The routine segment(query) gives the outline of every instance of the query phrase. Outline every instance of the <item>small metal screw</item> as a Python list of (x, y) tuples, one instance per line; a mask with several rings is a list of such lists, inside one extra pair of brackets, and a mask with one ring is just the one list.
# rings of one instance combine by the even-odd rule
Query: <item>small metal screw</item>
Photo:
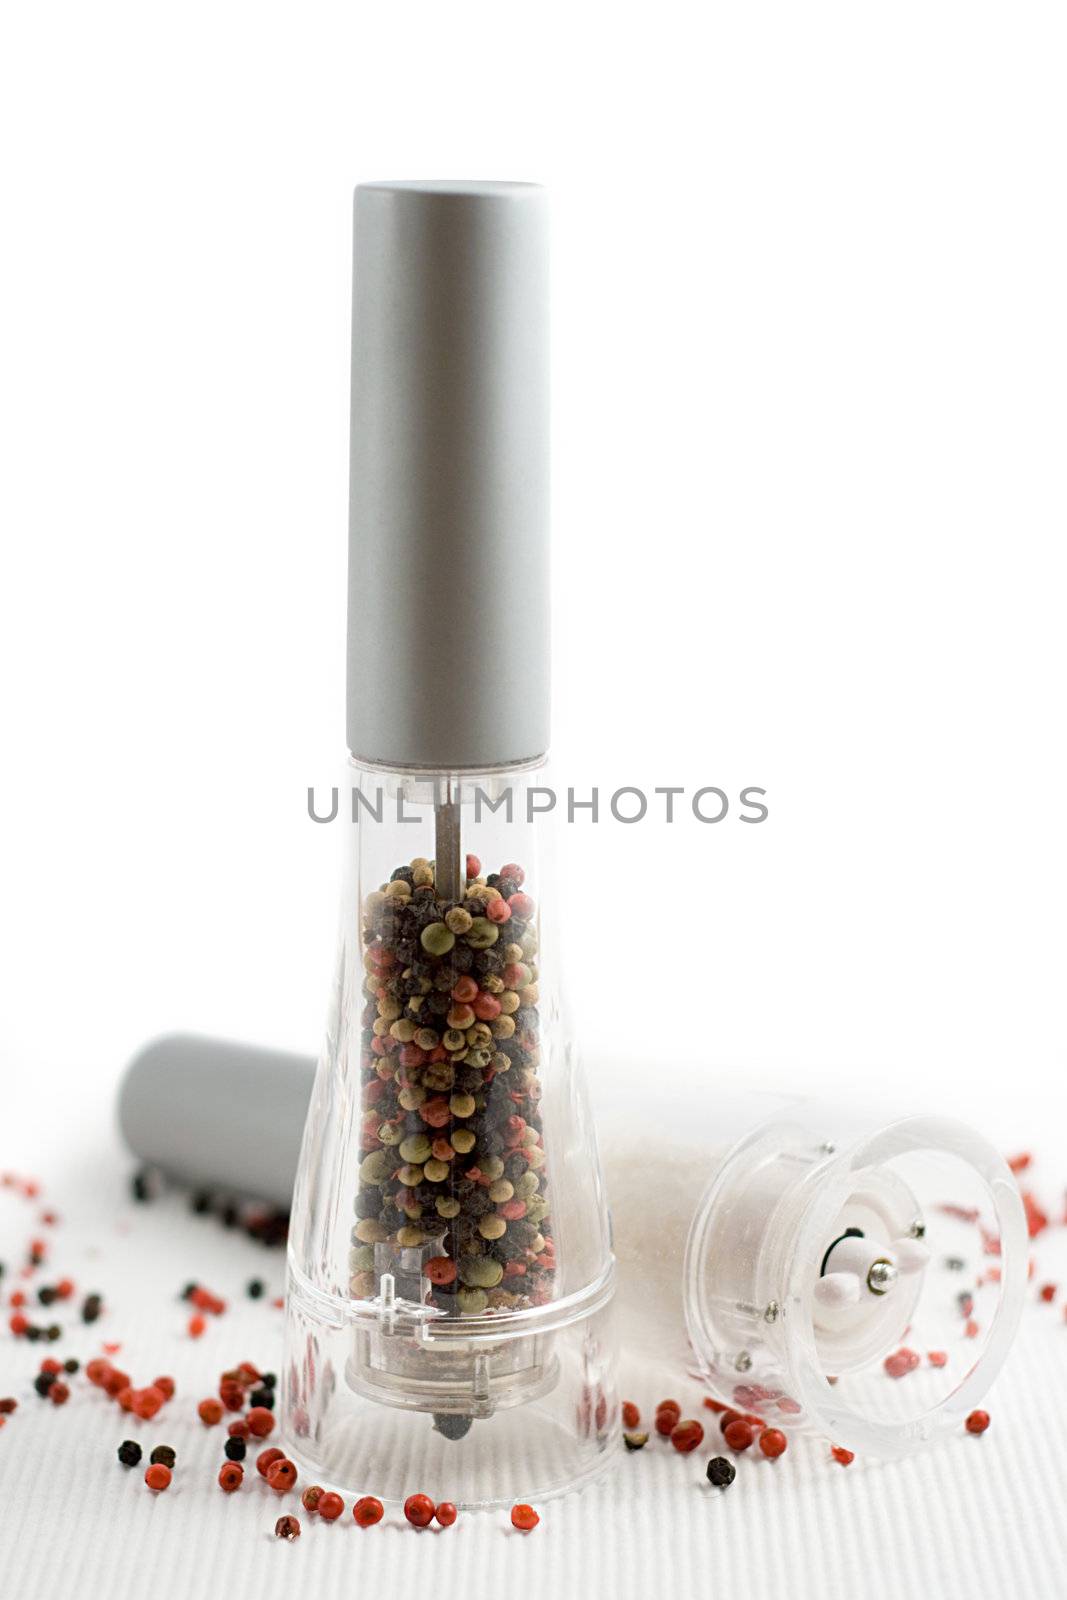
[(873, 1295), (884, 1295), (892, 1286), (898, 1275), (897, 1269), (889, 1260), (879, 1259), (872, 1264), (867, 1275), (867, 1287)]
[(734, 1364), (736, 1370), (743, 1373), (750, 1371), (752, 1364), (752, 1356), (746, 1351), (742, 1351), (736, 1356)]
[(771, 1301), (765, 1308), (763, 1315), (765, 1323), (772, 1324), (778, 1320), (780, 1313), (780, 1307), (777, 1301)]
[(911, 1225), (909, 1232), (911, 1237), (915, 1239), (921, 1239), (925, 1236), (926, 1230), (926, 1225), (922, 1220), (916, 1219)]

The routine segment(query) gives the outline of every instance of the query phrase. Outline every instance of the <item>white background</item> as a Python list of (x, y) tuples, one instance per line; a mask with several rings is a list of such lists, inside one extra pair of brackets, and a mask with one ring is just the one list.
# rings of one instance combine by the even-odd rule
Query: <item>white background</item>
[(0, 48), (0, 680), (2, 688), (0, 883), (0, 1163), (46, 1162), (61, 1124), (106, 1116), (122, 1063), (145, 1037), (176, 1025), (316, 1050), (332, 960), (340, 831), (307, 821), (306, 786), (336, 781), (343, 742), (350, 188), (359, 179), (436, 175), (541, 179), (554, 198), (556, 772), (577, 784), (765, 786), (768, 823), (578, 828), (567, 841), (575, 1004), (593, 1061), (705, 1063), (709, 1080), (890, 1086), (903, 1106), (954, 1110), (1003, 1142), (1058, 1149), (1065, 1102), (1064, 591), (1067, 228), (1063, 205), (1067, 22), (1057, 5), (572, 6), (500, 4), (150, 6), (103, 3), (11, 9)]

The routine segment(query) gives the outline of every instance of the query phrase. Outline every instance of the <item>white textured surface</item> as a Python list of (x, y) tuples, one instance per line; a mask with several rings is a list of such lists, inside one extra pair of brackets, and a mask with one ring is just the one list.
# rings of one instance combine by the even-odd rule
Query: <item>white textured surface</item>
[[(659, 1445), (620, 1459), (613, 1480), (543, 1507), (543, 1523), (529, 1538), (513, 1533), (504, 1514), (465, 1517), (450, 1531), (415, 1533), (399, 1520), (362, 1532), (347, 1518), (328, 1527), (300, 1512), (304, 1534), (292, 1547), (273, 1539), (273, 1522), (286, 1508), (249, 1467), (241, 1493), (225, 1497), (214, 1483), (225, 1430), (204, 1428), (195, 1417), (196, 1401), (213, 1391), (217, 1371), (242, 1359), (278, 1367), (282, 1313), (242, 1295), (248, 1277), (262, 1275), (273, 1294), (281, 1288), (282, 1259), (189, 1214), (176, 1196), (138, 1208), (124, 1198), (125, 1163), (101, 1141), (43, 1196), (62, 1216), (55, 1230), (35, 1227), (40, 1208), (0, 1189), (0, 1259), (8, 1263), (3, 1299), (32, 1232), (54, 1241), (43, 1282), (65, 1273), (107, 1295), (108, 1315), (92, 1330), (77, 1326), (57, 1347), (25, 1344), (0, 1332), (0, 1393), (15, 1394), (20, 1406), (0, 1432), (0, 1594), (39, 1600), (140, 1596), (271, 1600), (294, 1592), (432, 1595), (438, 1600), (487, 1594), (623, 1596), (715, 1594), (895, 1600), (980, 1600), (1010, 1594), (1053, 1600), (1067, 1594), (1067, 1550), (1062, 1533), (1067, 1483), (1067, 1329), (1060, 1304), (1028, 1306), (1019, 1342), (989, 1401), (994, 1426), (981, 1440), (965, 1436), (905, 1464), (836, 1466), (822, 1441), (796, 1440), (778, 1463), (740, 1459), (736, 1484), (724, 1495), (703, 1482), (706, 1449), (686, 1459)], [(167, 1370), (177, 1379), (178, 1395), (152, 1424), (133, 1421), (79, 1377), (62, 1410), (35, 1396), (31, 1380), (44, 1349), (87, 1359), (105, 1340), (122, 1341), (116, 1359), (140, 1384)], [(114, 1458), (116, 1446), (126, 1436), (174, 1445), (179, 1460), (172, 1489), (156, 1498)], [(695, 1386), (645, 1352), (633, 1351), (623, 1389), (647, 1408), (668, 1391), (706, 1420)], [(187, 1311), (175, 1297), (188, 1278), (199, 1278), (230, 1300), (230, 1310), (195, 1344), (184, 1333)], [(1062, 1229), (1041, 1240), (1039, 1281), (1067, 1270)]]

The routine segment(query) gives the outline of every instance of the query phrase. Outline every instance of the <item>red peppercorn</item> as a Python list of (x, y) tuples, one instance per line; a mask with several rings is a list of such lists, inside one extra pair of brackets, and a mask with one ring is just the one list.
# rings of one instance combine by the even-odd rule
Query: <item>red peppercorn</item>
[(103, 1387), (112, 1369), (110, 1363), (102, 1358), (93, 1358), (87, 1364), (85, 1370), (89, 1381), (96, 1386)]
[(830, 1449), (832, 1457), (835, 1461), (844, 1466), (850, 1465), (855, 1459), (853, 1452), (844, 1447), (834, 1446)]
[(244, 1473), (241, 1464), (234, 1461), (228, 1461), (219, 1469), (218, 1480), (219, 1486), (227, 1493), (233, 1493), (242, 1485)]
[(11, 1295), (9, 1302), (10, 1306), (15, 1309), (20, 1308), (26, 1304), (26, 1296), (23, 1290), (14, 1290)]
[(14, 1397), (4, 1397), (0, 1399), (0, 1416), (12, 1414), (17, 1408), (18, 1402)]
[(285, 1515), (278, 1519), (274, 1530), (276, 1537), (291, 1541), (300, 1536), (301, 1530), (299, 1520), (291, 1515)]
[(189, 1319), (187, 1326), (187, 1331), (190, 1337), (195, 1339), (201, 1337), (205, 1330), (206, 1326), (206, 1322), (203, 1316), (196, 1314)]
[(380, 1522), (384, 1514), (384, 1507), (380, 1500), (372, 1496), (364, 1496), (357, 1500), (353, 1507), (353, 1518), (360, 1527), (368, 1527)]
[(728, 1424), (723, 1431), (723, 1435), (726, 1442), (733, 1450), (742, 1451), (750, 1447), (753, 1442), (755, 1435), (752, 1425), (742, 1418), (738, 1418)]
[(728, 1408), (725, 1404), (710, 1397), (705, 1397), (703, 1401), (703, 1406), (713, 1413), (720, 1414), (724, 1413)]
[[(287, 1492), (293, 1488), (297, 1480), (298, 1472), (294, 1463), (283, 1456), (271, 1464), (266, 1473), (267, 1481), (272, 1489), (279, 1494)], [(319, 1513), (322, 1514), (322, 1501), (320, 1500)], [(322, 1496), (323, 1500), (328, 1497)]]
[(657, 1433), (665, 1437), (669, 1436), (680, 1419), (681, 1415), (680, 1406), (674, 1401), (663, 1401), (656, 1408), (654, 1423)]
[(1055, 1298), (1057, 1291), (1057, 1286), (1053, 1283), (1049, 1283), (1042, 1286), (1039, 1291), (1039, 1297), (1045, 1303), (1051, 1303)]
[(407, 1498), (404, 1504), (404, 1515), (413, 1526), (421, 1528), (428, 1526), (433, 1519), (436, 1509), (433, 1501), (424, 1494), (413, 1494)]
[(973, 1435), (980, 1435), (988, 1429), (991, 1420), (989, 1414), (983, 1410), (974, 1410), (968, 1416), (965, 1423), (966, 1430)]
[(163, 1492), (171, 1485), (172, 1477), (171, 1470), (161, 1463), (154, 1463), (149, 1466), (145, 1474), (145, 1484), (155, 1492)]
[(104, 1381), (103, 1386), (106, 1393), (115, 1399), (123, 1390), (131, 1387), (131, 1380), (129, 1375), (116, 1368), (110, 1368)]
[(640, 1411), (635, 1403), (625, 1400), (622, 1404), (622, 1420), (625, 1427), (631, 1429), (638, 1427), (640, 1422)]
[(719, 1420), (720, 1431), (724, 1434), (727, 1427), (734, 1421), (741, 1420), (745, 1420), (744, 1416), (737, 1411), (731, 1408), (726, 1408), (721, 1412)]
[(886, 1358), (884, 1362), (884, 1369), (891, 1378), (899, 1378), (913, 1371), (920, 1363), (920, 1359), (917, 1353), (906, 1348), (902, 1348)]
[(932, 1367), (939, 1368), (943, 1368), (948, 1363), (948, 1354), (944, 1351), (930, 1351), (927, 1355), (928, 1362)]
[(512, 1526), (518, 1530), (525, 1533), (533, 1530), (538, 1524), (540, 1520), (539, 1516), (529, 1504), (520, 1503), (513, 1506), (510, 1515)]
[(174, 1378), (167, 1376), (154, 1378), (152, 1387), (159, 1390), (167, 1401), (173, 1398), (176, 1388)]
[(240, 1412), (244, 1405), (244, 1390), (241, 1384), (235, 1381), (221, 1383), (219, 1391), (219, 1397), (224, 1407), (231, 1412)]
[(51, 1384), (48, 1391), (48, 1397), (54, 1405), (58, 1406), (64, 1404), (69, 1398), (70, 1394), (70, 1390), (68, 1386), (62, 1382), (56, 1381)]
[(40, 1373), (51, 1373), (57, 1375), (63, 1370), (62, 1363), (53, 1358), (45, 1358), (40, 1365)]
[(508, 903), (510, 911), (521, 920), (527, 920), (532, 916), (534, 908), (534, 902), (529, 896), (521, 893), (516, 893), (510, 897)]
[(678, 1422), (670, 1434), (670, 1442), (679, 1453), (689, 1453), (700, 1445), (704, 1438), (704, 1430), (701, 1424), (695, 1420), (687, 1420)]
[(309, 1485), (302, 1493), (301, 1502), (305, 1510), (310, 1514), (316, 1514), (321, 1500), (325, 1492), (320, 1485)]
[(469, 1004), (477, 998), (480, 992), (477, 981), (469, 975), (463, 975), (457, 981), (451, 992), (453, 999), (459, 1004)]
[(466, 857), (466, 874), (468, 881), (477, 878), (481, 871), (481, 861), (475, 854), (468, 853)]
[(786, 1451), (788, 1442), (785, 1433), (778, 1429), (765, 1429), (760, 1435), (758, 1440), (759, 1448), (768, 1459), (776, 1459)]
[(344, 1501), (340, 1495), (330, 1490), (321, 1494), (317, 1506), (318, 1513), (324, 1521), (331, 1522), (340, 1518), (344, 1511)]
[(445, 1501), (438, 1503), (435, 1513), (436, 1521), (443, 1527), (450, 1527), (456, 1522), (458, 1515), (458, 1509), (454, 1503)]
[(56, 1284), (55, 1289), (57, 1298), (63, 1300), (69, 1299), (73, 1295), (75, 1287), (73, 1281), (68, 1278), (63, 1278)]
[(221, 1421), (223, 1414), (223, 1408), (221, 1402), (214, 1398), (207, 1398), (198, 1403), (198, 1415), (205, 1426), (215, 1426)]
[(485, 915), (487, 919), (496, 924), (503, 924), (509, 921), (512, 915), (512, 907), (500, 896), (487, 902), (485, 906)]
[(16, 1336), (21, 1336), (26, 1332), (29, 1326), (28, 1320), (21, 1312), (17, 1312), (9, 1319), (9, 1327), (12, 1333)]
[(256, 1461), (257, 1471), (265, 1478), (271, 1466), (276, 1462), (284, 1459), (284, 1452), (276, 1447), (270, 1447), (259, 1454)]
[(250, 1435), (250, 1431), (247, 1422), (244, 1418), (237, 1418), (229, 1423), (227, 1427), (228, 1436), (247, 1440)]
[(275, 1427), (275, 1419), (272, 1412), (267, 1407), (255, 1406), (249, 1410), (245, 1419), (251, 1434), (258, 1438), (268, 1437)]
[(156, 1416), (167, 1399), (162, 1390), (152, 1385), (147, 1388), (136, 1392), (132, 1409), (137, 1416), (145, 1420), (150, 1420)]
[(439, 1285), (446, 1285), (451, 1283), (455, 1280), (457, 1273), (456, 1262), (444, 1255), (428, 1259), (423, 1268), (423, 1274), (433, 1283)]

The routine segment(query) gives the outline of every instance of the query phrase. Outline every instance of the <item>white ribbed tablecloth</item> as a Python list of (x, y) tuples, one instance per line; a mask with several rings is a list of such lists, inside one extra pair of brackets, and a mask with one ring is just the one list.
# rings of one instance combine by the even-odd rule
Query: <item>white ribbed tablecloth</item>
[[(19, 1407), (0, 1430), (0, 1597), (25, 1600), (169, 1600), (351, 1594), (456, 1600), (500, 1596), (732, 1596), (883, 1600), (1063, 1599), (1067, 1594), (1067, 1330), (1061, 1296), (1050, 1307), (1031, 1295), (1017, 1344), (987, 1403), (994, 1423), (983, 1438), (960, 1437), (904, 1463), (835, 1465), (823, 1440), (797, 1439), (778, 1463), (743, 1459), (729, 1492), (711, 1491), (703, 1480), (707, 1449), (687, 1458), (661, 1447), (621, 1456), (610, 1480), (544, 1505), (541, 1525), (527, 1538), (513, 1531), (504, 1513), (464, 1516), (451, 1530), (416, 1533), (395, 1517), (373, 1530), (358, 1530), (349, 1517), (329, 1526), (301, 1514), (304, 1535), (290, 1546), (272, 1536), (282, 1504), (251, 1466), (240, 1494), (225, 1496), (213, 1483), (224, 1440), (196, 1420), (195, 1401), (214, 1390), (219, 1370), (242, 1359), (279, 1367), (283, 1314), (270, 1303), (283, 1287), (284, 1258), (191, 1213), (179, 1194), (137, 1207), (127, 1197), (128, 1161), (102, 1130), (96, 1139), (76, 1141), (77, 1157), (40, 1174), (46, 1190), (38, 1203), (0, 1189), (0, 1261), (7, 1263), (0, 1347), (0, 1394), (15, 1395)], [(73, 1330), (57, 1346), (32, 1345), (8, 1333), (6, 1305), (28, 1240), (35, 1232), (51, 1242), (44, 1282), (65, 1274), (106, 1295), (107, 1315), (90, 1330), (61, 1314)], [(67, 1405), (57, 1408), (35, 1395), (31, 1382), (44, 1353), (90, 1358), (106, 1340), (122, 1344), (114, 1358), (141, 1384), (166, 1371), (178, 1382), (178, 1396), (152, 1424), (133, 1421), (79, 1376)], [(172, 1489), (156, 1497), (116, 1462), (115, 1447), (126, 1436), (174, 1445), (179, 1461)], [(701, 1416), (697, 1386), (656, 1365), (654, 1352), (627, 1351), (624, 1389), (647, 1404), (669, 1390)], [(197, 1343), (189, 1339), (178, 1290), (194, 1278), (228, 1298), (230, 1308)], [(1039, 1240), (1040, 1280), (1067, 1276), (1067, 1236), (1059, 1227)], [(254, 1275), (267, 1281), (267, 1298), (250, 1301), (243, 1290)], [(60, 1215), (54, 1228), (36, 1221), (47, 1206)]]

